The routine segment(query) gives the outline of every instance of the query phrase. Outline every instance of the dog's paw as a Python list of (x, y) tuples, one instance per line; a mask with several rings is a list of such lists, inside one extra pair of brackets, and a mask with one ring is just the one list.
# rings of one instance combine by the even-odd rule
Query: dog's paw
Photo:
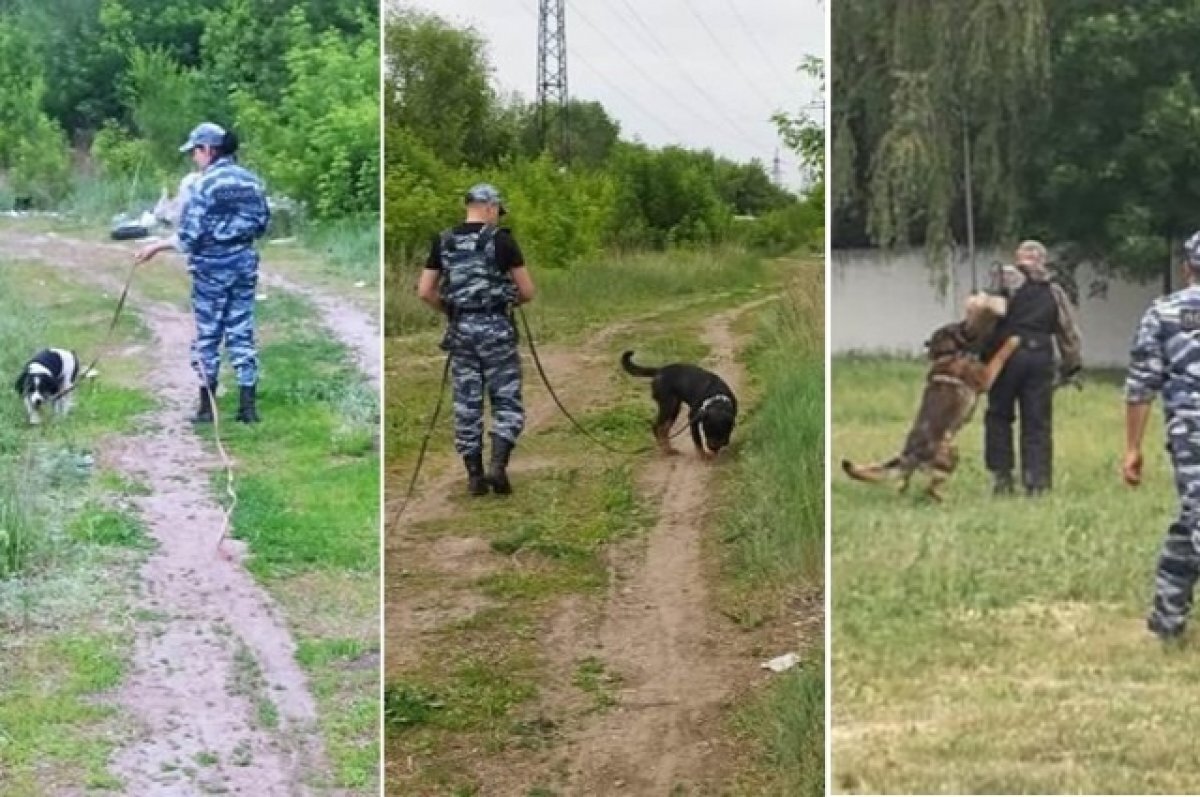
[(41, 419), (36, 416), (31, 416), (27, 419), (30, 426), (36, 426), (41, 424)]

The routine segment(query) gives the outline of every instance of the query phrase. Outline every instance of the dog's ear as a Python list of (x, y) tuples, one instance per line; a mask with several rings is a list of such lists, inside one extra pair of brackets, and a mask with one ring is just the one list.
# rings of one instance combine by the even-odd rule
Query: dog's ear
[(23, 394), (25, 391), (27, 382), (29, 378), (29, 374), (27, 370), (23, 370), (17, 379), (14, 387), (18, 394)]

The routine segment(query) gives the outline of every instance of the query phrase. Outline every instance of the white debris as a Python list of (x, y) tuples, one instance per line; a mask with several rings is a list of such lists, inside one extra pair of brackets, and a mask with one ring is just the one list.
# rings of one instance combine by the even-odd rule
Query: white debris
[(263, 293), (261, 293), (256, 295), (256, 297), (255, 297), (257, 301), (264, 301), (268, 298), (267, 294)]
[(799, 654), (792, 652), (777, 657), (765, 662), (761, 665), (763, 669), (767, 669), (777, 673), (783, 672), (796, 666), (800, 661)]
[(357, 288), (361, 288), (359, 289), (366, 287), (366, 282), (364, 281), (358, 281), (354, 283), (354, 287)]
[(287, 237), (283, 238), (273, 239), (268, 242), (272, 245), (286, 245), (294, 243), (297, 239), (294, 237)]

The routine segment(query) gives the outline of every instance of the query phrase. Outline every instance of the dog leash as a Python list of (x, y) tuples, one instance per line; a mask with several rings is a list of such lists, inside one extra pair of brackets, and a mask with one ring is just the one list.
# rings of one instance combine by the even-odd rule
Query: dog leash
[[(532, 358), (544, 385), (560, 411), (581, 434), (597, 445), (612, 453), (624, 456), (634, 456), (652, 451), (655, 446), (647, 446), (633, 450), (619, 449), (596, 437), (580, 424), (562, 403), (549, 380), (538, 354), (526, 315), (519, 305), (516, 310), (520, 317)], [(690, 416), (688, 421), (679, 430), (669, 435), (667, 439), (671, 440), (683, 433), (689, 426), (691, 422)]]
[(232, 515), (238, 503), (238, 497), (234, 484), (234, 472), (232, 460), (229, 456), (223, 444), (220, 432), (220, 414), (217, 404), (215, 393), (211, 387), (213, 383), (198, 355), (196, 363), (203, 381), (202, 387), (208, 398), (213, 417), (213, 433), (215, 445), (222, 460), (225, 473), (225, 490), (230, 503), (225, 509), (220, 533), (216, 545), (217, 551), (223, 551), (222, 546), (231, 528), (232, 522)]
[[(447, 355), (444, 366), (436, 403), (421, 444), (416, 464), (404, 497), (392, 518), (391, 526), (395, 527), (414, 496), (417, 482), (441, 409), (449, 376), (450, 362), (450, 355)], [(556, 405), (580, 433), (593, 442), (611, 452), (624, 456), (635, 456), (654, 450), (652, 445), (629, 451), (615, 448), (594, 436), (576, 420), (566, 408), (556, 394), (544, 370), (536, 349), (526, 316), (518, 306), (520, 316), (532, 357), (543, 382)], [(691, 415), (679, 429), (668, 436), (668, 440), (675, 439), (689, 428), (693, 419)]]
[(94, 369), (101, 359), (101, 352), (110, 344), (128, 298), (136, 271), (139, 264), (135, 262), (130, 268), (103, 340), (90, 364), (84, 369), (79, 372), (79, 377), (69, 387), (58, 394), (55, 398), (62, 398), (75, 390)]
[(401, 516), (408, 506), (415, 492), (416, 483), (422, 467), (429, 443), (442, 407), (446, 386), (449, 378), (450, 364), (450, 354), (447, 354), (438, 391), (438, 397), (420, 448), (416, 464), (405, 495), (399, 507), (393, 516), (391, 527), (397, 527)]

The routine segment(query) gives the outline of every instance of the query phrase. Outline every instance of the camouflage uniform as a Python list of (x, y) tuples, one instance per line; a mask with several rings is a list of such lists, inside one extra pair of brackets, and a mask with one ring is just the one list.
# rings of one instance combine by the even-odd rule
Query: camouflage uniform
[(455, 449), (464, 458), (482, 452), (484, 390), (491, 402), (493, 435), (513, 445), (523, 430), (524, 414), (521, 398), (521, 374), (517, 332), (509, 313), (517, 298), (516, 289), (510, 276), (498, 268), (496, 260), (496, 229), (485, 226), (477, 231), (450, 230), (444, 233), (439, 240), (441, 267), (441, 295), (447, 309), (448, 324), (441, 346), (449, 355), (453, 383), (455, 418)]
[(192, 349), (192, 363), (202, 381), (215, 385), (220, 365), (220, 345), (223, 337), (240, 386), (251, 387), (258, 382), (258, 361), (254, 338), (254, 306), (258, 274), (259, 256), (252, 243), (265, 234), (270, 218), (263, 184), (255, 175), (227, 156), (214, 160), (195, 181), (183, 210), (176, 239), (178, 248), (188, 255), (188, 269), (193, 279), (192, 301), (198, 334)]
[(1169, 527), (1157, 566), (1153, 607), (1149, 619), (1151, 629), (1166, 637), (1182, 631), (1191, 607), (1194, 586), (1200, 574), (1200, 286), (1192, 286), (1157, 300), (1144, 315), (1135, 334), (1125, 389), (1126, 403), (1138, 404), (1151, 402), (1155, 394), (1161, 392), (1166, 422), (1167, 447), (1175, 473), (1176, 488), (1180, 499), (1180, 515)]

